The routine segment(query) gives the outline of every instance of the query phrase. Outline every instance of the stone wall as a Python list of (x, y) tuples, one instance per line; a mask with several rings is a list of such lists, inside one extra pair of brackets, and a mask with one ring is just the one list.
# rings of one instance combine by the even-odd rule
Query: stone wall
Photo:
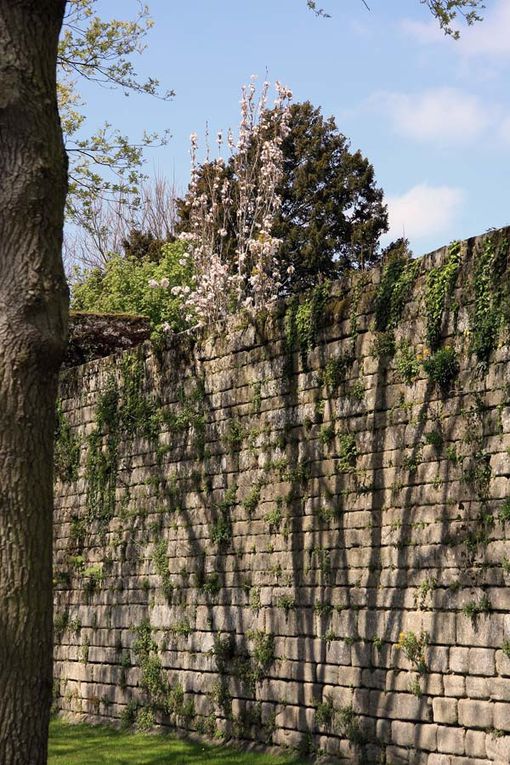
[(147, 727), (158, 724), (297, 747), (303, 754), (324, 751), (346, 762), (442, 765), (510, 763), (510, 449), (510, 349), (508, 345), (508, 230), (440, 250), (416, 262), (394, 258), (385, 268), (363, 273), (287, 305), (253, 323), (241, 318), (211, 337), (178, 336), (166, 349), (153, 350), (149, 344), (63, 372), (57, 458), (55, 553), (56, 706), (66, 714)]

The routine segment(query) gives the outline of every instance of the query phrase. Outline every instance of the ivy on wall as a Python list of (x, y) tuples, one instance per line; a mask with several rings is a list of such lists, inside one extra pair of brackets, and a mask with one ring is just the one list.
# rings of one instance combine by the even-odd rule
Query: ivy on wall
[(471, 320), (471, 350), (476, 356), (482, 368), (486, 370), (492, 353), (497, 345), (499, 333), (509, 307), (510, 287), (508, 283), (508, 239), (499, 233), (494, 233), (483, 241), (475, 253), (472, 285), (474, 300), (474, 309)]
[(441, 344), (443, 319), (448, 298), (454, 289), (461, 262), (461, 242), (455, 242), (450, 245), (445, 262), (440, 266), (429, 270), (427, 274), (425, 296), (426, 318), (426, 336), (427, 342), (432, 351), (437, 351)]

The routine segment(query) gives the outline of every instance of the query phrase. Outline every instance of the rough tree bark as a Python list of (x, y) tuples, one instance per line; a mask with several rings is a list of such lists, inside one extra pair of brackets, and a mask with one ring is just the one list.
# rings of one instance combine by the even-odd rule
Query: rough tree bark
[(52, 680), (52, 447), (57, 378), (65, 343), (68, 295), (61, 260), (62, 231), (67, 171), (56, 100), (56, 65), (58, 37), (65, 8), (65, 0), (0, 0), (0, 764), (5, 765), (43, 765), (47, 760), (47, 736)]

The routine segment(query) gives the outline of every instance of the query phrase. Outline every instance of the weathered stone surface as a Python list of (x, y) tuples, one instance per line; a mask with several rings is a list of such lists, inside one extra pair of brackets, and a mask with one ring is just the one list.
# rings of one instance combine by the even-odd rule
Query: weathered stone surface
[[(469, 346), (474, 332), (473, 259), (483, 240), (462, 245), (461, 268), (442, 315), (442, 347), (454, 347), (459, 367), (449, 391), (434, 383), (421, 362), (428, 357), (426, 294), (430, 269), (446, 264), (448, 248), (423, 258), (395, 331), (395, 354), (381, 353), (390, 338), (375, 331), (374, 303), (382, 270), (352, 275), (348, 282), (335, 284), (318, 317), (311, 317), (311, 304), (302, 298), (305, 335), (292, 337), (281, 304), (275, 314), (246, 327), (236, 319), (210, 336), (179, 335), (156, 353), (149, 344), (64, 371), (61, 382), (61, 435), (55, 503), (55, 673), (59, 709), (70, 715), (87, 715), (95, 721), (118, 721), (137, 705), (154, 707), (158, 724), (292, 746), (318, 748), (346, 763), (404, 762), (413, 765), (509, 765), (510, 717), (510, 614), (507, 500), (510, 494), (509, 330), (504, 323), (484, 374)], [(404, 381), (406, 353), (417, 376), (409, 385)]]

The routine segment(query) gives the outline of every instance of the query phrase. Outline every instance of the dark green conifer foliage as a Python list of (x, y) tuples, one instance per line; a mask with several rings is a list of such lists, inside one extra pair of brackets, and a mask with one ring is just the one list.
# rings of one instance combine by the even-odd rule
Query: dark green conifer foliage
[[(283, 201), (280, 217), (275, 227), (275, 234), (283, 240), (281, 252), (282, 277), (287, 288), (292, 291), (313, 285), (320, 278), (334, 278), (350, 267), (364, 268), (379, 260), (378, 239), (387, 229), (387, 214), (382, 191), (375, 184), (373, 165), (358, 151), (351, 153), (349, 142), (337, 129), (334, 118), (324, 119), (319, 108), (314, 108), (309, 101), (291, 106), (290, 132), (284, 143), (285, 179), (281, 192)], [(290, 278), (286, 274), (289, 265), (296, 269)]]
[[(284, 164), (284, 180), (279, 192), (282, 198), (282, 208), (272, 233), (283, 240), (279, 258), (283, 294), (300, 291), (326, 278), (336, 278), (348, 268), (365, 268), (380, 260), (379, 238), (387, 229), (387, 213), (382, 191), (375, 182), (373, 165), (358, 151), (351, 153), (348, 139), (338, 131), (333, 116), (325, 120), (320, 110), (307, 101), (291, 105), (290, 131), (283, 144)], [(214, 165), (206, 163), (202, 166), (198, 187), (199, 192), (208, 194), (213, 182)], [(192, 200), (188, 195), (179, 202), (179, 232), (188, 230), (190, 209)], [(235, 244), (235, 207), (226, 226), (229, 233), (227, 250), (234, 258)], [(223, 172), (233, 179), (232, 163), (228, 163)]]

